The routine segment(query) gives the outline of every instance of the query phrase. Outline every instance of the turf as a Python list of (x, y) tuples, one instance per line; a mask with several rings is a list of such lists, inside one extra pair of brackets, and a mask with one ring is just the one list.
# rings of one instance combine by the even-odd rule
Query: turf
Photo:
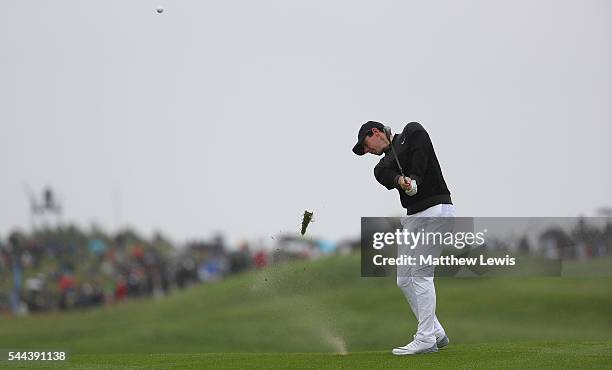
[(335, 369), (362, 369), (383, 368), (388, 369), (414, 367), (425, 369), (435, 368), (476, 369), (532, 368), (547, 369), (574, 368), (603, 368), (612, 366), (612, 342), (588, 342), (574, 343), (552, 342), (524, 342), (520, 343), (466, 344), (452, 345), (436, 354), (397, 357), (392, 355), (387, 351), (351, 353), (347, 355), (316, 353), (271, 353), (249, 354), (240, 353), (178, 354), (117, 354), (75, 355), (66, 362), (60, 363), (45, 363), (11, 364), (16, 368), (38, 368), (49, 367), (82, 369), (87, 368), (110, 369), (114, 368), (133, 369), (187, 369), (210, 368), (219, 369), (246, 368), (281, 368), (304, 369), (320, 368)]
[[(277, 367), (384, 367), (405, 366), (404, 359), (397, 359), (388, 354), (391, 347), (408, 342), (417, 325), (408, 306), (392, 278), (359, 278), (359, 256), (349, 256), (290, 264), (240, 275), (215, 284), (194, 287), (159, 300), (145, 299), (87, 311), (0, 318), (0, 348), (25, 349), (67, 349), (72, 355), (70, 364), (84, 367), (114, 365), (155, 368), (175, 365), (178, 369), (192, 366)], [(570, 278), (549, 277), (545, 278), (437, 278), (438, 307), (437, 312), (453, 343), (449, 350), (408, 360), (420, 366), (449, 365), (456, 367), (492, 366), (543, 367), (609, 366), (612, 338), (612, 279), (608, 277)], [(348, 356), (333, 355), (348, 352)]]

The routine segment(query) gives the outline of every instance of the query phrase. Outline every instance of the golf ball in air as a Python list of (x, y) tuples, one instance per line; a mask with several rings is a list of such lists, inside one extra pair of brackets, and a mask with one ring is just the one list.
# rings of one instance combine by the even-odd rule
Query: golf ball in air
[(158, 6), (156, 9), (156, 12), (160, 14), (163, 13), (164, 9), (162, 6)]

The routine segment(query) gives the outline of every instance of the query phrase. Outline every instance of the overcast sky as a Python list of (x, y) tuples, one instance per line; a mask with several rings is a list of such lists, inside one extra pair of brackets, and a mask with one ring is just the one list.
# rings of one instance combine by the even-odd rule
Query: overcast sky
[[(232, 240), (268, 238), (282, 231), (298, 231), (304, 209), (314, 211), (316, 220), (308, 233), (333, 239), (359, 234), (361, 216), (389, 216), (403, 214), (396, 192), (386, 190), (374, 180), (372, 169), (379, 157), (356, 157), (351, 151), (359, 126), (368, 119), (381, 121), (400, 131), (405, 123), (419, 120), (429, 132), (460, 216), (561, 216), (592, 215), (597, 207), (612, 206), (610, 160), (612, 156), (612, 1), (598, 1), (170, 1), (118, 1), (0, 0), (0, 238), (16, 227), (28, 228), (29, 218), (24, 183), (38, 193), (48, 184), (63, 198), (64, 220), (88, 227), (95, 222), (110, 231), (129, 224), (146, 235), (159, 228), (176, 240), (210, 236), (219, 229)], [(159, 3), (166, 9), (161, 15), (154, 11)]]

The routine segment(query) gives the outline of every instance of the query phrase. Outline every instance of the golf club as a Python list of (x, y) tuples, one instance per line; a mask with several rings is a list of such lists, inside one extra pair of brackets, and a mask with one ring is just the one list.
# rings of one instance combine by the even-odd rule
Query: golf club
[[(392, 144), (391, 137), (391, 130), (389, 126), (385, 126), (384, 129), (385, 134), (389, 141), (389, 144), (394, 157), (397, 164), (399, 168), (401, 176), (403, 177), (406, 182), (406, 178), (407, 179), (403, 172), (403, 170), (398, 158), (397, 154)], [(409, 190), (405, 190), (406, 193), (409, 193)]]

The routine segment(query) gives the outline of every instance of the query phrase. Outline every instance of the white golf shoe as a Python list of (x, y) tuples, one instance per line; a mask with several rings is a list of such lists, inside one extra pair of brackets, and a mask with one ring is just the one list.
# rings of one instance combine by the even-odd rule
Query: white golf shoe
[(436, 343), (430, 344), (421, 342), (416, 340), (416, 339), (406, 345), (401, 347), (397, 347), (392, 350), (393, 355), (407, 355), (427, 353), (438, 352), (438, 348)]

